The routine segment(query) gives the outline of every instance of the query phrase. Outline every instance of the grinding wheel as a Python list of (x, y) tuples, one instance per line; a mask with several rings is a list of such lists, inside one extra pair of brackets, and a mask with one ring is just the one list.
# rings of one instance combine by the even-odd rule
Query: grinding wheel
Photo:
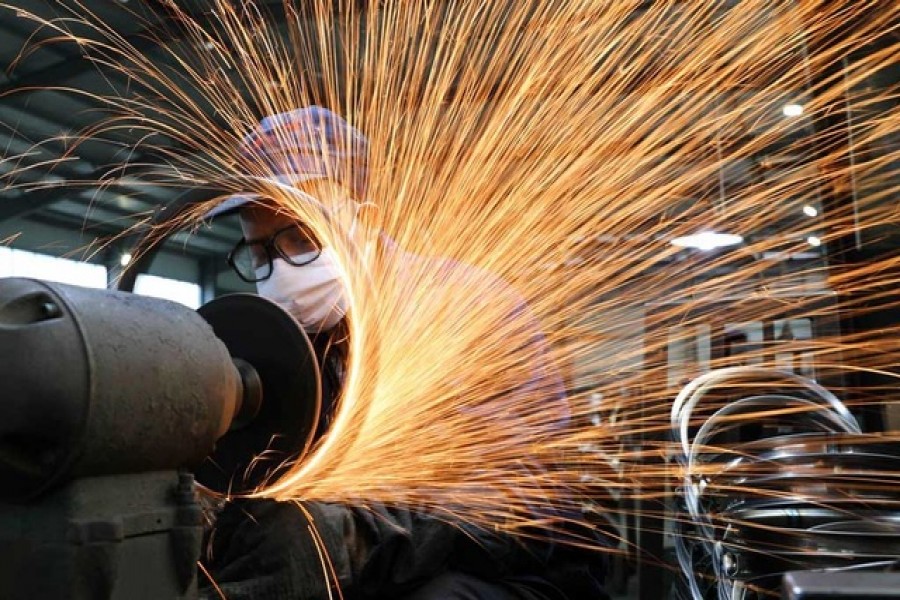
[(217, 441), (215, 452), (195, 471), (196, 481), (212, 490), (223, 493), (247, 492), (275, 479), (286, 471), (289, 465), (303, 457), (312, 443), (321, 408), (321, 384), (319, 368), (310, 340), (295, 319), (275, 303), (253, 294), (232, 294), (215, 299), (199, 308), (197, 312), (211, 325), (217, 337), (225, 344), (233, 359), (241, 359), (253, 367), (258, 375), (262, 389), (262, 401), (258, 413), (246, 424), (235, 423), (229, 431)]

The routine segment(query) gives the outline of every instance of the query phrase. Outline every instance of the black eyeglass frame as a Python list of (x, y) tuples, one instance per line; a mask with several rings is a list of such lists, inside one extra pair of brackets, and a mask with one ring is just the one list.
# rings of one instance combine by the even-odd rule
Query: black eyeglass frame
[[(228, 254), (227, 261), (239, 278), (248, 283), (257, 283), (269, 279), (274, 271), (274, 258), (273, 253), (290, 265), (298, 267), (307, 265), (318, 259), (322, 251), (321, 245), (316, 242), (316, 252), (311, 258), (300, 261), (295, 260), (282, 249), (276, 242), (277, 238), (284, 233), (299, 229), (306, 234), (308, 239), (315, 240), (306, 228), (297, 224), (292, 224), (276, 231), (267, 239), (263, 240), (249, 241), (242, 237)], [(243, 274), (236, 263), (235, 256), (244, 248), (249, 248), (256, 246), (260, 247), (265, 251), (267, 271), (264, 277), (249, 277)]]

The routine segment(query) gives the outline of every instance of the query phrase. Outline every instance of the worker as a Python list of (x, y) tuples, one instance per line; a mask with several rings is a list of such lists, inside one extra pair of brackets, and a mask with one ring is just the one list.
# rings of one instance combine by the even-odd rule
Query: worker
[[(365, 507), (336, 503), (304, 502), (302, 511), (295, 503), (245, 498), (228, 503), (216, 517), (203, 566), (209, 576), (201, 593), (202, 598), (323, 600), (338, 596), (334, 587), (339, 587), (343, 598), (415, 600), (580, 600), (606, 597), (601, 586), (605, 560), (600, 552), (580, 550), (548, 540), (535, 542), (461, 523), (425, 511), (370, 504)], [(331, 251), (291, 213), (260, 196), (235, 196), (218, 205), (209, 216), (238, 211), (244, 236), (228, 259), (241, 278), (256, 284), (259, 293), (285, 307), (310, 335), (323, 369), (323, 409), (317, 435), (326, 432), (345, 369), (349, 307)], [(339, 215), (337, 227), (358, 232), (359, 208), (366, 203), (367, 139), (339, 116), (321, 107), (309, 107), (265, 118), (241, 146), (244, 156), (261, 162), (281, 184), (290, 184)], [(547, 393), (550, 418), (565, 419), (565, 397), (559, 376), (546, 358), (543, 338), (535, 326), (531, 339), (532, 376), (519, 387), (538, 386)], [(435, 259), (433, 268), (457, 274), (439, 278), (445, 286), (449, 277), (464, 282), (469, 279), (463, 266)], [(425, 260), (404, 253), (383, 233), (377, 239), (396, 261)], [(513, 297), (497, 283), (490, 293)], [(311, 523), (321, 538), (322, 550), (309, 532)], [(512, 389), (504, 401), (514, 404), (517, 391)], [(323, 568), (325, 555), (331, 568)]]

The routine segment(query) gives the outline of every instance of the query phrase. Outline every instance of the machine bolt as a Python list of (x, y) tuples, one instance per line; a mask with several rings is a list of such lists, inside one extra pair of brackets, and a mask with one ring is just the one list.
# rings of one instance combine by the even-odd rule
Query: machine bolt
[(44, 319), (49, 319), (58, 317), (61, 315), (61, 311), (58, 305), (51, 301), (46, 301), (40, 304), (40, 308), (41, 314)]

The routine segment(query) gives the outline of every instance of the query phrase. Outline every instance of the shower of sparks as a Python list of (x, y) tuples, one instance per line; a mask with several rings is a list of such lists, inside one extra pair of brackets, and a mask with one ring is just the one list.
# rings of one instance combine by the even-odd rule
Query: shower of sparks
[[(899, 226), (895, 89), (871, 90), (866, 79), (896, 60), (900, 5), (858, 0), (748, 0), (740, 2), (536, 1), (300, 2), (274, 6), (211, 0), (202, 15), (186, 13), (174, 2), (153, 3), (167, 18), (144, 32), (160, 40), (154, 56), (146, 55), (80, 2), (68, 1), (69, 19), (37, 19), (109, 73), (112, 94), (67, 87), (105, 109), (110, 116), (79, 139), (131, 136), (134, 152), (164, 159), (112, 167), (102, 185), (124, 177), (177, 188), (204, 186), (271, 197), (310, 225), (337, 252), (351, 300), (351, 355), (344, 396), (330, 433), (286, 474), (257, 493), (283, 499), (414, 505), (526, 535), (557, 525), (542, 515), (579, 513), (587, 499), (618, 498), (623, 512), (630, 498), (664, 499), (681, 483), (682, 469), (667, 461), (670, 406), (680, 387), (703, 370), (733, 364), (734, 358), (706, 356), (699, 335), (712, 319), (737, 324), (792, 318), (835, 322), (838, 311), (866, 312), (876, 299), (883, 307), (897, 288), (900, 259), (893, 256), (826, 267), (823, 260), (783, 261), (810, 251), (810, 235), (829, 248), (857, 231), (875, 237)], [(369, 137), (368, 200), (376, 206), (377, 225), (407, 253), (449, 259), (472, 267), (453, 271), (436, 258), (398, 261), (396, 252), (372, 249), (375, 226), (348, 237), (303, 195), (273, 183), (270, 167), (236, 150), (261, 117), (315, 104), (332, 108)], [(894, 375), (900, 356), (900, 332), (894, 327), (877, 332), (816, 331), (812, 340), (744, 342), (740, 361), (775, 368), (790, 359), (841, 393), (840, 376), (862, 370)], [(561, 418), (548, 381), (534, 379), (533, 320), (549, 342), (547, 359), (569, 382), (569, 419)], [(706, 251), (676, 247), (671, 240), (705, 231), (741, 235), (742, 244)], [(804, 216), (803, 207), (851, 196), (856, 202), (828, 202), (825, 220)], [(197, 223), (210, 201), (177, 225)], [(855, 51), (887, 36), (891, 41), (865, 53)], [(726, 400), (696, 416), (698, 425)], [(751, 412), (739, 415), (747, 423), (764, 417)]]

